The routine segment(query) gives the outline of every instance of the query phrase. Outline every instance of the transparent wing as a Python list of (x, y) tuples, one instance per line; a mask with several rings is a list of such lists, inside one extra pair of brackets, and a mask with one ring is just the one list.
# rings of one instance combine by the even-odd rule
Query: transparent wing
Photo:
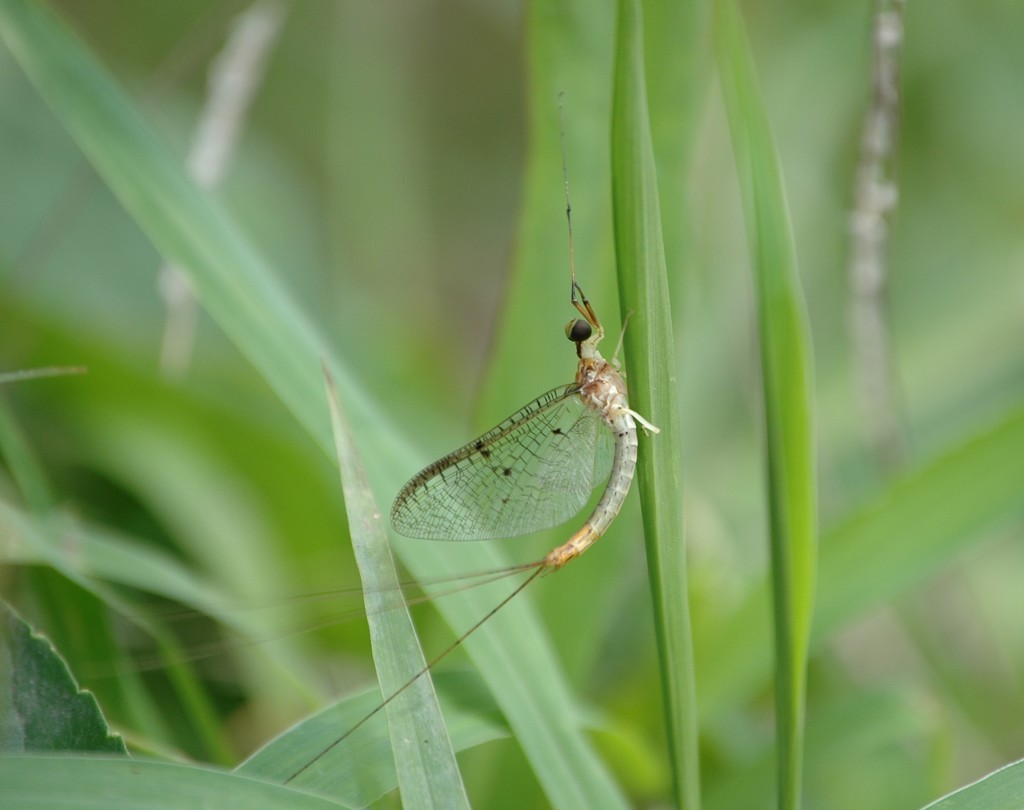
[(538, 531), (560, 524), (579, 512), (595, 487), (607, 480), (612, 466), (613, 440), (611, 428), (579, 399), (577, 385), (569, 385), (547, 392), (480, 437), (423, 469), (402, 488), (393, 505), (391, 516), (393, 528), (401, 535), (426, 539), (473, 540), (510, 537)]

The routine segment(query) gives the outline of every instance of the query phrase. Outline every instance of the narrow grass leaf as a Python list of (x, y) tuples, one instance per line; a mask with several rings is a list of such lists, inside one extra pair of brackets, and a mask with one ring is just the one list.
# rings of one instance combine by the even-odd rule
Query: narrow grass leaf
[(638, 468), (644, 527), (677, 803), (680, 807), (697, 808), (700, 802), (695, 675), (687, 588), (680, 439), (672, 321), (644, 72), (643, 29), (639, 0), (621, 0), (619, 10), (612, 123), (613, 205), (620, 298), (626, 316), (632, 314), (624, 340), (632, 406), (655, 424), (661, 432), (644, 440)]
[(278, 810), (285, 807), (295, 810), (326, 810), (343, 806), (334, 801), (280, 785), (207, 768), (124, 758), (53, 756), (19, 756), (0, 758), (0, 805), (12, 808), (34, 809), (71, 808), (103, 810), (131, 810), (158, 806), (164, 810), (192, 810), (197, 807), (235, 808), (249, 810)]
[(1018, 810), (1021, 805), (1021, 798), (1024, 794), (1024, 761), (1017, 761), (1002, 768), (969, 785), (927, 805), (923, 810)]
[(45, 514), (53, 507), (53, 497), (50, 487), (42, 468), (34, 452), (19, 426), (10, 407), (4, 399), (0, 398), (0, 452), (17, 484), (24, 502), (39, 514)]
[(715, 47), (739, 179), (756, 283), (767, 462), (776, 657), (776, 700), (780, 807), (798, 808), (801, 792), (807, 659), (812, 620), (816, 573), (817, 505), (814, 439), (811, 338), (797, 271), (791, 226), (772, 132), (758, 93), (750, 50), (734, 2), (716, 3)]
[[(388, 701), (385, 706), (403, 806), (410, 808), (446, 807), (459, 808), (469, 806), (451, 743), (410, 614), (403, 598), (382, 519), (364, 470), (335, 385), (328, 373), (327, 390), (351, 538), (362, 581), (374, 659), (383, 696)], [(322, 767), (332, 767), (325, 757), (316, 759), (316, 767), (302, 770), (303, 783)]]

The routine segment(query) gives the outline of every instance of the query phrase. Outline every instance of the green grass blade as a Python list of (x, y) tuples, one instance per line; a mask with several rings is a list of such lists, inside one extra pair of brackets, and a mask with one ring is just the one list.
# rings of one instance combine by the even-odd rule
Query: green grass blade
[(716, 3), (716, 51), (737, 166), (756, 280), (766, 436), (776, 658), (776, 703), (780, 807), (799, 807), (801, 792), (807, 657), (813, 613), (816, 569), (816, 484), (814, 440), (811, 339), (798, 276), (791, 227), (774, 141), (756, 86), (754, 69), (740, 18), (733, 2)]
[(291, 788), (211, 769), (136, 759), (56, 756), (0, 757), (0, 805), (12, 808), (94, 808), (98, 810), (135, 810), (141, 807), (158, 806), (167, 810), (201, 807), (244, 807), (248, 810), (277, 810), (284, 807), (300, 810), (329, 810), (343, 805)]
[[(22, 433), (5, 399), (0, 398), (0, 454), (6, 462), (26, 504), (41, 514), (52, 508), (53, 499), (49, 484), (39, 462)], [(12, 372), (0, 373), (0, 385), (39, 379), (84, 373), (84, 369), (73, 367), (49, 367)]]
[(1024, 794), (1024, 761), (1016, 761), (926, 806), (923, 810), (1017, 810), (1021, 805), (1021, 798)]
[(699, 768), (697, 736), (696, 691), (686, 573), (678, 403), (676, 398), (674, 344), (656, 176), (645, 85), (642, 19), (638, 0), (624, 0), (620, 2), (612, 125), (613, 203), (620, 295), (624, 313), (633, 313), (624, 341), (632, 406), (661, 429), (661, 433), (644, 439), (638, 469), (648, 561), (677, 802), (680, 807), (699, 807)]
[(37, 458), (16, 421), (5, 399), (0, 399), (0, 455), (5, 461), (25, 503), (34, 511), (43, 515), (52, 508), (54, 501), (49, 483)]
[[(351, 537), (362, 580), (374, 658), (382, 693), (388, 701), (385, 706), (403, 806), (411, 808), (432, 807), (461, 808), (469, 805), (451, 743), (424, 658), (408, 608), (405, 603), (381, 516), (360, 459), (351, 430), (342, 410), (339, 394), (328, 374), (327, 389)], [(333, 767), (326, 756), (315, 761), (315, 771)], [(306, 783), (314, 768), (302, 770), (302, 785)]]
[(652, 137), (659, 180), (658, 189), (662, 218), (668, 225), (662, 232), (667, 263), (670, 269), (669, 286), (675, 301), (680, 301), (679, 294), (689, 291), (698, 276), (694, 269), (696, 239), (692, 229), (691, 174), (696, 141), (704, 123), (706, 99), (711, 73), (711, 4), (702, 0), (686, 0), (672, 3), (643, 2), (645, 70)]

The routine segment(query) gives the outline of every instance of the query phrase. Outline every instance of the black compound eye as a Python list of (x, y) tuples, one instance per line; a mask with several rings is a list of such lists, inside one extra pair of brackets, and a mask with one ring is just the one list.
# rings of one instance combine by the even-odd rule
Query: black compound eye
[(580, 319), (574, 319), (567, 324), (565, 331), (567, 338), (571, 341), (578, 344), (588, 339), (592, 334), (592, 327), (587, 321)]

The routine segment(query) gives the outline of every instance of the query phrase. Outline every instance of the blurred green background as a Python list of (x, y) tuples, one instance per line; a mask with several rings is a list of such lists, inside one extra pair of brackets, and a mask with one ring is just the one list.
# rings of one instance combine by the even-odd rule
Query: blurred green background
[[(993, 488), (986, 472), (957, 461), (981, 440), (1021, 421), (1024, 390), (1024, 162), (1021, 157), (1024, 18), (1013, 2), (909, 4), (903, 69), (904, 113), (896, 172), (900, 194), (890, 250), (887, 312), (905, 454), (894, 468), (877, 462), (852, 360), (848, 222), (861, 126), (870, 94), (870, 4), (768, 3), (745, 8), (765, 100), (777, 136), (815, 342), (822, 541), (857, 538), (856, 521), (900, 495), (898, 481), (945, 457), (938, 477), (958, 481), (955, 499), (928, 502), (895, 524), (875, 558), (854, 557), (879, 587), (820, 632), (811, 668), (806, 781), (810, 808), (916, 806), (1021, 755), (1024, 744), (1023, 494), (957, 522)], [(382, 413), (417, 439), (421, 454), (378, 498), (385, 509), (405, 476), (574, 374), (573, 356), (560, 331), (571, 310), (559, 163), (532, 161), (538, 131), (557, 144), (556, 91), (566, 90), (566, 133), (580, 279), (616, 339), (606, 119), (601, 101), (575, 96), (573, 74), (550, 94), (531, 72), (546, 20), (517, 2), (291, 3), (218, 197), (354, 370)], [(4, 386), (3, 399), (49, 483), (49, 504), (127, 542), (150, 545), (243, 605), (262, 604), (252, 636), (284, 646), (282, 674), (271, 674), (254, 647), (204, 622), (183, 631), (186, 651), (213, 642), (224, 652), (199, 664), (225, 733), (220, 752), (159, 704), (168, 686), (145, 639), (108, 604), (43, 566), (4, 566), (3, 593), (50, 635), (115, 724), (149, 745), (230, 762), (328, 698), (372, 681), (363, 626), (330, 624), (334, 604), (282, 598), (357, 586), (334, 467), (215, 325), (201, 315), (187, 374), (163, 376), (158, 358), (167, 318), (156, 284), (160, 258), (96, 176), (5, 50), (0, 50), (0, 371), (70, 363), (89, 367), (87, 375)], [(655, 138), (693, 148), (688, 172), (675, 163), (659, 177), (676, 322), (687, 506), (707, 807), (771, 805), (771, 680), (758, 662), (770, 643), (769, 616), (757, 608), (767, 561), (753, 297), (730, 145), (709, 59), (696, 52), (685, 80), (699, 88), (689, 130), (659, 127), (659, 103), (673, 102), (671, 77), (650, 76)], [(637, 806), (664, 801), (669, 789), (639, 523), (634, 503), (597, 547), (535, 593), (580, 699), (594, 708), (597, 745)], [(209, 68), (243, 3), (87, 1), (51, 4), (134, 98), (171, 148), (184, 159), (204, 99)], [(461, 755), (465, 778), (478, 805), (495, 807), (515, 784), (519, 803), (539, 801), (514, 742), (503, 740)], [(108, 678), (114, 643), (134, 652), (140, 691)], [(598, 21), (571, 45), (611, 57), (610, 23)], [(534, 560), (562, 534), (502, 543), (516, 561)], [(40, 508), (6, 471), (0, 491), (5, 503)], [(531, 307), (527, 331), (502, 332), (504, 307)], [(422, 618), (427, 651), (445, 645), (445, 630), (428, 610)], [(923, 552), (908, 562), (898, 547), (913, 535)], [(290, 628), (310, 622), (331, 627), (295, 638)], [(966, 528), (931, 548), (944, 523)], [(551, 246), (539, 265), (524, 241)], [(122, 597), (165, 612), (144, 593)]]

